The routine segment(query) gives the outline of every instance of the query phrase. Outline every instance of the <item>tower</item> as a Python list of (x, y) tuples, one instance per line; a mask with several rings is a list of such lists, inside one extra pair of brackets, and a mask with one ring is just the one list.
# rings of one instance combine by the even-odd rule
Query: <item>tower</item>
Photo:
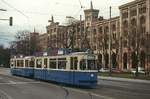
[(88, 9), (84, 10), (85, 18), (85, 27), (90, 27), (92, 22), (93, 21), (97, 19), (98, 18), (99, 10), (93, 8), (93, 4), (91, 0), (90, 9)]
[(92, 47), (93, 49), (93, 45), (95, 48), (95, 44), (94, 46), (93, 43), (93, 41), (94, 37), (93, 39), (92, 27), (92, 23), (98, 19), (99, 10), (93, 8), (93, 5), (91, 0), (90, 9), (88, 9), (84, 10), (85, 17), (84, 26), (84, 37), (85, 35), (84, 39), (85, 37), (84, 41), (85, 43), (83, 44), (87, 47), (84, 48), (92, 49), (93, 51)]

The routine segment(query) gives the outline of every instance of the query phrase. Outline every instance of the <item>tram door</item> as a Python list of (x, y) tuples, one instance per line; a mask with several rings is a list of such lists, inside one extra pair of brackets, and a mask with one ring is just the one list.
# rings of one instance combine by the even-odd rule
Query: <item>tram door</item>
[(76, 57), (71, 57), (70, 60), (70, 70), (72, 71), (71, 74), (71, 80), (74, 85), (75, 82), (75, 71), (77, 70), (78, 62), (78, 58)]

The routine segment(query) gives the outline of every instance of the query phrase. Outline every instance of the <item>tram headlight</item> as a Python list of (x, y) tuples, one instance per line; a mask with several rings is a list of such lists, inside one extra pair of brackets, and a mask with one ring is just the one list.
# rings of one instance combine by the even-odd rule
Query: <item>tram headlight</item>
[(94, 77), (94, 74), (89, 75), (92, 77)]

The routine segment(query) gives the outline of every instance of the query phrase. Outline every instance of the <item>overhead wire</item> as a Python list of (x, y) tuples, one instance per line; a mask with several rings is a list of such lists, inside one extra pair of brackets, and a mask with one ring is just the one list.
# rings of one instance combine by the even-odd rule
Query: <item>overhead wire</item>
[(30, 18), (21, 11), (16, 8), (4, 0), (0, 0), (7, 5), (11, 8), (12, 8), (24, 16), (28, 19)]
[(13, 9), (25, 17), (27, 20), (28, 27), (30, 28), (31, 24), (30, 25), (30, 20), (29, 16), (28, 16), (25, 14), (23, 14), (25, 13), (20, 10), (16, 8), (12, 5), (4, 0), (0, 0), (9, 7)]

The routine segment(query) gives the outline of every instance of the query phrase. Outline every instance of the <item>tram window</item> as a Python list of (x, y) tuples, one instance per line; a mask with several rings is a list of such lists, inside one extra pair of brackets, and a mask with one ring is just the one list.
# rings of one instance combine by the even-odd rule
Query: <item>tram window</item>
[(47, 68), (47, 58), (45, 58), (44, 61), (44, 68)]
[(15, 63), (14, 64), (16, 68), (17, 66), (16, 60), (15, 59)]
[(74, 69), (77, 70), (78, 62), (78, 58), (76, 56), (74, 59)]
[(22, 59), (21, 61), (20, 59), (20, 66), (23, 67), (23, 63), (24, 64)]
[(17, 67), (20, 67), (19, 60), (17, 60)]
[(25, 67), (28, 67), (28, 60), (25, 60)]
[(80, 68), (81, 70), (85, 70), (86, 68), (86, 61), (85, 60), (81, 60), (80, 63)]
[(73, 69), (73, 57), (71, 57), (70, 60), (70, 69)]
[(58, 61), (58, 69), (66, 69), (66, 61)]
[(23, 60), (17, 60), (17, 67), (23, 67)]
[(56, 64), (57, 66), (56, 61), (56, 59), (50, 59), (49, 62), (50, 68), (55, 69), (56, 69)]
[(95, 60), (89, 60), (87, 61), (88, 65), (87, 63), (88, 70), (95, 70), (96, 69)]
[(30, 62), (30, 67), (34, 67), (34, 61), (32, 59)]
[(58, 61), (66, 61), (66, 58), (58, 58)]
[(11, 61), (10, 64), (11, 67), (14, 67), (15, 63), (14, 65), (14, 61)]
[(58, 69), (66, 69), (66, 58), (58, 58)]
[(71, 69), (74, 70), (72, 69), (77, 70), (78, 60), (78, 58), (76, 57), (71, 57), (71, 65), (70, 69)]
[(37, 59), (36, 63), (37, 67), (37, 68), (41, 68), (42, 66), (42, 60), (41, 59)]

